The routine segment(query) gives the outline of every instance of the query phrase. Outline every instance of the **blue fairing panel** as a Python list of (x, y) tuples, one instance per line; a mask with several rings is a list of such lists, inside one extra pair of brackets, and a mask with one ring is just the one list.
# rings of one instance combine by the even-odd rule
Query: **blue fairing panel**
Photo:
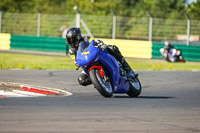
[(111, 71), (112, 77), (112, 82), (113, 88), (117, 88), (113, 85), (116, 84), (114, 85), (118, 85), (119, 75), (119, 70), (118, 61), (111, 55), (106, 51), (100, 51), (98, 56), (99, 60), (99, 62), (105, 66), (109, 71), (110, 73)]
[(94, 42), (94, 40), (93, 40), (88, 47), (89, 48), (87, 48), (84, 50), (78, 50), (77, 53), (76, 61), (79, 65), (83, 66), (95, 59), (96, 56), (99, 51), (99, 48), (93, 46)]

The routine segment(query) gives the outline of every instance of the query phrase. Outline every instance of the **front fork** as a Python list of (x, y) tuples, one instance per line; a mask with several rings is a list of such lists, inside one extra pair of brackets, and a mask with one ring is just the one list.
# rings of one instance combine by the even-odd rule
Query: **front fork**
[(105, 82), (109, 82), (109, 78), (105, 73), (105, 72), (102, 67), (103, 66), (92, 66), (88, 71), (89, 73), (90, 70), (95, 68), (96, 69), (100, 72), (101, 77), (103, 78)]
[(92, 69), (97, 69), (100, 73), (101, 76), (104, 77), (104, 72), (102, 66), (93, 66), (89, 68), (88, 71), (88, 72)]

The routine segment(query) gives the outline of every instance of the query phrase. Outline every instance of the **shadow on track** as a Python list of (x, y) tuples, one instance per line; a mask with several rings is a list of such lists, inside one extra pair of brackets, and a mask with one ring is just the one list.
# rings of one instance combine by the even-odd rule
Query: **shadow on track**
[(174, 98), (176, 97), (164, 96), (140, 96), (136, 97), (122, 96), (113, 96), (113, 98), (130, 98), (143, 99), (169, 99)]

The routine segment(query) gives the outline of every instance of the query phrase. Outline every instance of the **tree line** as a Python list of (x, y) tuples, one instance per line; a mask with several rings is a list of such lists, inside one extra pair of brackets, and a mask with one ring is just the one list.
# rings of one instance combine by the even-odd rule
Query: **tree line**
[(198, 0), (189, 5), (187, 4), (188, 0), (1, 0), (0, 5), (0, 11), (6, 12), (25, 13), (35, 13), (39, 12), (47, 14), (75, 14), (75, 11), (73, 9), (74, 6), (78, 6), (79, 10), (84, 14), (97, 15), (112, 15), (113, 11), (119, 16), (124, 16), (143, 17), (147, 17), (149, 12), (156, 18), (161, 18), (180, 19), (185, 18), (185, 13), (189, 14), (192, 20), (193, 19), (200, 19), (200, 0)]

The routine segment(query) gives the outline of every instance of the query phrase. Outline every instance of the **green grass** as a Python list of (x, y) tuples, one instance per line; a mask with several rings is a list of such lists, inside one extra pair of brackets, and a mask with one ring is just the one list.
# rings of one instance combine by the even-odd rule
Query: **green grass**
[(64, 57), (46, 56), (33, 55), (19, 54), (1, 53), (0, 54), (0, 69), (17, 69), (15, 68), (22, 69), (75, 69), (75, 64), (74, 66), (73, 60), (68, 57)]
[(172, 63), (166, 62), (163, 58), (163, 60), (135, 60), (128, 59), (128, 61), (130, 65), (133, 69), (138, 69), (155, 70), (200, 70), (200, 63), (198, 62), (194, 62), (178, 63)]
[[(19, 54), (4, 53), (0, 53), (0, 69), (75, 69), (76, 67), (74, 64), (73, 60), (69, 57), (68, 56), (64, 57), (48, 56), (33, 55)], [(163, 60), (154, 60), (138, 59), (134, 59), (128, 58), (127, 60), (130, 65), (133, 69), (155, 70), (200, 70), (200, 63), (198, 62), (175, 63), (170, 63), (166, 62)]]

